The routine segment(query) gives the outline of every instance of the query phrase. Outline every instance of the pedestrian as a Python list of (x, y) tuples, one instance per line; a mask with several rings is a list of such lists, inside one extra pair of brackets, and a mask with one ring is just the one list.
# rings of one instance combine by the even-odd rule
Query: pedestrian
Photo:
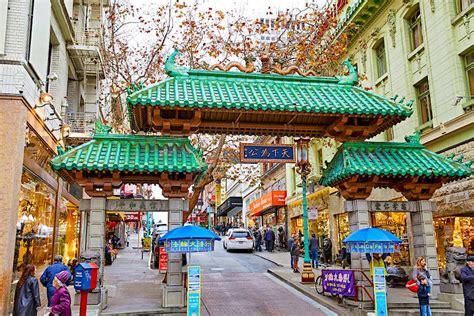
[(293, 233), (288, 240), (288, 248), (290, 252), (290, 267), (293, 268), (293, 261), (291, 253), (291, 250), (294, 243), (295, 241)]
[(72, 258), (68, 264), (68, 265), (72, 278), (74, 278), (75, 273), (75, 269), (76, 269), (78, 264), (78, 260), (76, 258)]
[(423, 275), (427, 280), (431, 288), (432, 284), (432, 281), (429, 270), (427, 269), (426, 262), (426, 258), (421, 256), (416, 259), (416, 263), (414, 269), (413, 267), (412, 279), (414, 280), (418, 280), (418, 275)]
[(300, 242), (303, 240), (303, 234), (301, 230), (299, 230), (298, 233), (298, 238)]
[(72, 316), (71, 305), (71, 298), (68, 290), (66, 285), (70, 277), (69, 272), (65, 271), (57, 273), (53, 279), (53, 285), (55, 289), (54, 293), (51, 300), (51, 314), (61, 316)]
[(422, 274), (418, 274), (417, 279), (419, 284), (418, 285), (418, 290), (417, 294), (419, 302), (420, 308), (420, 316), (431, 316), (431, 312), (429, 302), (431, 287), (427, 278)]
[(13, 316), (24, 316), (37, 315), (37, 308), (41, 306), (41, 302), (39, 289), (39, 285), (38, 281), (35, 276), (36, 271), (36, 267), (32, 264), (28, 264), (25, 268), (16, 286), (13, 311)]
[(464, 301), (465, 309), (465, 316), (474, 316), (474, 256), (469, 256), (465, 266), (461, 268), (461, 280), (463, 288)]
[(299, 272), (298, 264), (300, 251), (299, 243), (298, 241), (294, 241), (290, 250), (290, 252), (292, 260), (292, 266), (294, 274)]
[(270, 227), (268, 227), (264, 238), (266, 245), (266, 247), (267, 251), (272, 252), (275, 239), (275, 235), (273, 231)]
[[(382, 267), (385, 268), (385, 264), (384, 260), (386, 256), (386, 254), (383, 254), (375, 253), (371, 256), (370, 254), (366, 253), (366, 257), (369, 262), (370, 274), (371, 278), (373, 277), (374, 273), (374, 268), (378, 267)], [(385, 270), (385, 274), (386, 276), (386, 272)]]
[(51, 306), (51, 299), (56, 289), (53, 285), (54, 276), (58, 273), (63, 271), (67, 271), (69, 275), (69, 268), (65, 265), (63, 264), (62, 259), (63, 261), (62, 256), (58, 255), (57, 254), (54, 258), (54, 263), (48, 267), (46, 269), (43, 273), (40, 278), (40, 281), (43, 286), (47, 288), (48, 307), (49, 306)]
[(261, 252), (262, 250), (262, 236), (259, 230), (257, 228), (254, 233), (255, 243), (256, 243), (255, 248), (256, 251)]
[(332, 242), (330, 238), (323, 236), (323, 258), (325, 263), (328, 264), (332, 262)]
[(318, 268), (318, 250), (319, 248), (318, 241), (315, 234), (313, 232), (311, 240), (309, 241), (310, 251), (311, 258), (312, 268)]

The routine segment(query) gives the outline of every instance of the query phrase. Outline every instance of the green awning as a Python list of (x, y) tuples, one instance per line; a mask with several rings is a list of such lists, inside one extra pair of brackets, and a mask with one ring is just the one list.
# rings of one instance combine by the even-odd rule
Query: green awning
[(462, 164), (462, 156), (454, 162), (453, 157), (448, 158), (439, 154), (432, 152), (427, 149), (417, 141), (416, 137), (409, 136), (406, 143), (401, 143), (391, 142), (387, 143), (377, 142), (347, 142), (341, 145), (335, 156), (329, 164), (319, 183), (324, 186), (334, 186), (354, 175), (376, 175), (384, 177), (402, 176), (405, 177), (424, 176), (432, 178), (443, 178), (450, 181), (465, 177), (472, 175), (473, 171), (471, 167), (472, 161)]
[(147, 136), (129, 135), (112, 135), (102, 134), (100, 135), (95, 135), (92, 140), (88, 142), (61, 154), (52, 159), (51, 165), (54, 170), (61, 171), (71, 171), (75, 170), (90, 171), (117, 171), (135, 173), (158, 172), (179, 172), (188, 173), (201, 172), (207, 169), (207, 165), (203, 159), (201, 154), (192, 146), (188, 138)]

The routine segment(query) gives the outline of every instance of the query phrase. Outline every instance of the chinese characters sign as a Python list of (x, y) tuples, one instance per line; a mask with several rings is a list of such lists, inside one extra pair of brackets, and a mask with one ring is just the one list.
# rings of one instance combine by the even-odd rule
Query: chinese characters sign
[(296, 161), (295, 149), (294, 145), (284, 144), (260, 144), (240, 143), (240, 162), (245, 163), (257, 163), (261, 162), (282, 163), (292, 163)]
[(181, 240), (167, 240), (165, 243), (165, 251), (168, 253), (176, 253), (197, 252), (208, 252), (214, 250), (214, 241), (207, 239), (183, 239)]
[(352, 243), (347, 243), (348, 251), (354, 253), (389, 253), (400, 252), (400, 243), (390, 242), (350, 242)]
[(188, 298), (187, 305), (187, 316), (197, 316), (201, 315), (200, 300), (201, 302), (201, 273), (200, 266), (189, 266), (188, 269), (188, 292), (187, 290), (188, 295), (187, 300)]
[(160, 273), (165, 272), (167, 271), (167, 267), (168, 255), (166, 252), (164, 247), (160, 247), (159, 250), (159, 271)]
[(355, 296), (355, 283), (354, 272), (353, 270), (331, 269), (322, 269), (322, 283), (324, 291), (331, 294), (336, 294), (344, 296)]
[(412, 201), (369, 201), (369, 211), (373, 211), (392, 212), (412, 212), (416, 211), (416, 205), (417, 204)]

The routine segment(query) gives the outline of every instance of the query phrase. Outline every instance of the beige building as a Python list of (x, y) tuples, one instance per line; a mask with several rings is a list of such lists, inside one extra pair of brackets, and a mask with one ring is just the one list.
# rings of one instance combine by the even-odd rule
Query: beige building
[[(0, 165), (2, 170), (0, 180), (3, 189), (0, 195), (0, 211), (2, 219), (0, 223), (0, 315), (8, 314), (16, 282), (26, 264), (36, 264), (38, 277), (56, 254), (61, 254), (67, 260), (78, 256), (79, 244), (80, 216), (78, 204), (82, 194), (81, 188), (62, 181), (49, 167), (49, 161), (57, 152), (57, 146), (66, 143), (74, 143), (74, 137), (87, 138), (92, 130), (98, 108), (97, 102), (102, 72), (98, 43), (104, 7), (108, 5), (108, 0), (83, 1), (79, 0), (9, 0), (0, 2), (0, 141), (2, 145), (0, 151)], [(47, 298), (42, 291), (42, 300)]]
[[(373, 141), (404, 141), (404, 137), (417, 131), (421, 133), (421, 142), (429, 149), (445, 156), (454, 155), (457, 160), (462, 155), (465, 161), (474, 160), (474, 43), (474, 2), (470, 0), (418, 0), (390, 0), (384, 1), (355, 0), (351, 1), (338, 1), (339, 22), (337, 28), (337, 37), (344, 32), (348, 35), (348, 54), (351, 61), (356, 66), (361, 77), (360, 83), (363, 87), (396, 100), (409, 99), (414, 101), (414, 114), (385, 133), (377, 136)], [(468, 253), (474, 254), (474, 177), (447, 184), (437, 191), (434, 197), (438, 209), (434, 214), (435, 236), (437, 242), (439, 266), (445, 265), (444, 248), (454, 245), (464, 247)], [(371, 214), (371, 226), (387, 228), (406, 241), (407, 253), (404, 263), (414, 264), (411, 246), (413, 240), (409, 228), (409, 217), (401, 213), (380, 212)], [(378, 190), (372, 194), (371, 199), (396, 200), (402, 197), (396, 192)]]

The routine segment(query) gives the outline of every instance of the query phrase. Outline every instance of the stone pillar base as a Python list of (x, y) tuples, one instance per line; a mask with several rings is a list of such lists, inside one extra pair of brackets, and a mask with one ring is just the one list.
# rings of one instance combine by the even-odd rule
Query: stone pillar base
[(463, 290), (462, 285), (461, 283), (456, 284), (446, 283), (442, 283), (441, 281), (440, 286), (440, 291), (441, 293), (458, 294), (463, 294)]
[(162, 306), (166, 308), (173, 307), (183, 307), (185, 306), (185, 302), (186, 292), (184, 287), (182, 286), (178, 286), (164, 285), (163, 287), (162, 302)]

